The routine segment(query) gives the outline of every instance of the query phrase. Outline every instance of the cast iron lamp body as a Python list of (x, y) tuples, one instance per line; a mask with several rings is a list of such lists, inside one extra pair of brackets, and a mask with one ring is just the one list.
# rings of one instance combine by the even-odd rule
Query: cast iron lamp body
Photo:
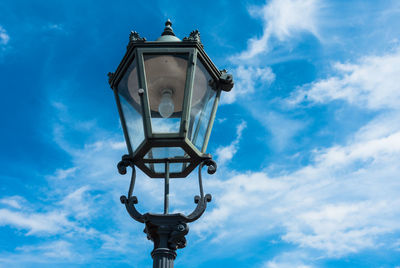
[[(201, 170), (204, 165), (208, 165), (208, 173), (213, 174), (216, 170), (216, 164), (206, 150), (215, 116), (221, 91), (230, 91), (233, 86), (232, 76), (223, 71), (218, 70), (204, 51), (199, 32), (195, 31), (181, 41), (174, 35), (169, 19), (161, 36), (155, 42), (148, 42), (136, 32), (131, 33), (126, 53), (115, 73), (109, 73), (109, 83), (114, 92), (129, 154), (123, 156), (118, 168), (121, 174), (125, 174), (128, 166), (132, 167), (132, 176), (127, 197), (122, 195), (121, 200), (132, 218), (146, 225), (145, 232), (148, 238), (154, 242), (154, 249), (151, 254), (154, 261), (153, 267), (173, 267), (173, 262), (176, 256), (176, 249), (185, 247), (186, 241), (185, 236), (189, 231), (187, 223), (197, 220), (205, 211), (207, 202), (211, 202), (211, 194), (204, 195), (202, 183)], [(136, 176), (135, 166), (139, 168), (151, 178), (164, 178), (164, 214), (146, 213), (142, 214), (136, 210), (137, 197), (132, 195)], [(169, 178), (184, 178), (199, 165), (199, 182), (200, 195), (195, 196), (196, 209), (190, 214), (186, 215), (179, 213), (169, 215)]]

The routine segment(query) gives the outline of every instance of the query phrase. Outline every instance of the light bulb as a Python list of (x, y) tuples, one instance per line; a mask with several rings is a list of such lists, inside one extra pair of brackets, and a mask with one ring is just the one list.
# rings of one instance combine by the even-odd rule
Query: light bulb
[(158, 107), (158, 110), (160, 114), (163, 118), (167, 118), (171, 116), (174, 111), (174, 105), (172, 97), (173, 92), (169, 89), (165, 89), (162, 91), (162, 95), (160, 103)]

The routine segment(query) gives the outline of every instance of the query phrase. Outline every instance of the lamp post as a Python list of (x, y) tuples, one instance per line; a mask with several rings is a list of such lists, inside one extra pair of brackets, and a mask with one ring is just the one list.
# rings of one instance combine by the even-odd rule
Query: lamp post
[[(171, 27), (172, 23), (167, 20), (163, 34), (155, 41), (148, 42), (136, 32), (131, 32), (126, 53), (114, 74), (109, 72), (109, 83), (114, 92), (129, 154), (123, 156), (117, 167), (121, 174), (126, 174), (128, 166), (132, 168), (132, 175), (127, 197), (121, 195), (121, 200), (131, 217), (137, 221), (145, 224), (145, 232), (148, 238), (154, 242), (154, 249), (151, 254), (154, 268), (172, 268), (176, 255), (176, 249), (186, 247), (185, 235), (189, 232), (188, 223), (196, 220), (204, 213), (207, 203), (211, 201), (211, 194), (204, 195), (202, 183), (201, 170), (204, 165), (208, 166), (208, 174), (215, 173), (217, 165), (206, 151), (221, 92), (231, 90), (233, 86), (233, 79), (225, 70), (219, 71), (204, 51), (199, 32), (196, 30), (182, 40), (176, 37)], [(135, 165), (151, 178), (164, 178), (164, 214), (147, 213), (142, 214), (134, 207), (138, 200), (133, 194), (136, 176)], [(188, 216), (181, 213), (169, 214), (169, 180), (173, 178), (183, 178), (190, 174), (199, 165), (199, 182), (200, 195), (195, 196), (196, 209)]]

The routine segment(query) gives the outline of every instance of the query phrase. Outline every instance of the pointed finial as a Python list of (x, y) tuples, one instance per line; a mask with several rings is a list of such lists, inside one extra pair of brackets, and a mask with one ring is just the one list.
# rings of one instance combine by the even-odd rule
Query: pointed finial
[(181, 41), (180, 39), (176, 37), (171, 26), (172, 26), (172, 23), (170, 19), (168, 19), (165, 23), (165, 27), (163, 32), (160, 37), (155, 41), (160, 42), (174, 42)]
[(165, 35), (170, 35), (175, 36), (175, 35), (171, 26), (172, 26), (172, 23), (169, 18), (165, 23), (165, 27), (164, 32), (160, 35), (164, 36)]

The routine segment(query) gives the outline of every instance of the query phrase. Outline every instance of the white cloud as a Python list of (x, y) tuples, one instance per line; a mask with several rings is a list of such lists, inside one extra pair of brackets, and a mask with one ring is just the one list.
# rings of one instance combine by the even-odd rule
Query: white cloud
[(217, 159), (220, 164), (224, 164), (232, 159), (238, 150), (238, 146), (242, 135), (243, 130), (245, 129), (247, 125), (246, 122), (242, 121), (237, 127), (236, 132), (236, 140), (232, 141), (230, 145), (226, 146), (222, 146), (218, 148), (217, 149), (215, 154), (216, 154)]
[(61, 235), (65, 235), (69, 233), (82, 234), (90, 234), (91, 231), (85, 227), (85, 222), (89, 221), (92, 213), (97, 209), (93, 204), (95, 197), (88, 194), (89, 186), (84, 186), (66, 194), (68, 190), (64, 189), (65, 196), (58, 202), (53, 203), (49, 201), (45, 211), (37, 206), (30, 203), (22, 197), (18, 196), (14, 196), (1, 199), (0, 202), (9, 206), (11, 208), (4, 208), (0, 209), (0, 226), (4, 226), (8, 225), (21, 230), (25, 230), (27, 235), (44, 236)]
[(287, 116), (271, 111), (267, 113), (260, 113), (260, 111), (254, 111), (253, 114), (271, 134), (270, 144), (275, 150), (280, 151), (287, 148), (292, 142), (292, 140), (301, 130), (305, 128), (307, 122), (287, 118)]
[[(282, 237), (284, 240), (299, 244), (304, 247), (319, 249), (325, 251), (330, 255), (339, 255), (358, 252), (361, 249), (379, 247), (379, 236), (391, 233), (400, 229), (394, 225), (393, 218), (388, 221), (388, 217), (378, 220), (374, 219), (394, 211), (389, 206), (400, 204), (398, 199), (394, 202), (390, 202), (382, 200), (377, 203), (375, 201), (349, 202), (338, 204), (329, 204), (309, 212), (304, 212), (295, 218), (300, 223), (294, 224), (292, 223), (288, 224), (288, 233)], [(304, 232), (308, 228), (312, 229), (308, 232)]]
[(4, 254), (7, 252), (2, 252), (0, 255), (0, 263), (5, 267), (21, 267), (34, 266), (40, 267), (52, 264), (52, 266), (58, 266), (60, 262), (74, 263), (76, 265), (85, 261), (87, 257), (77, 250), (76, 251), (77, 246), (65, 240), (60, 240), (56, 239), (53, 241), (44, 241), (40, 244), (26, 245), (16, 247), (14, 253)]
[[(133, 266), (141, 267), (141, 256), (147, 256), (147, 246), (151, 246), (146, 237), (142, 232), (143, 226), (130, 218), (124, 207), (119, 200), (120, 195), (125, 194), (129, 186), (129, 175), (123, 176), (119, 175), (116, 166), (122, 155), (126, 153), (126, 145), (121, 141), (122, 135), (115, 135), (98, 128), (95, 122), (89, 122), (91, 126), (86, 128), (86, 123), (71, 117), (65, 106), (55, 103), (50, 114), (59, 116), (61, 122), (54, 123), (54, 140), (70, 157), (70, 167), (63, 169), (56, 169), (52, 174), (45, 176), (47, 180), (46, 190), (40, 189), (41, 194), (38, 200), (31, 198), (24, 199), (18, 196), (0, 198), (0, 204), (5, 205), (0, 208), (0, 226), (7, 226), (20, 231), (15, 235), (23, 235), (41, 237), (32, 244), (24, 240), (25, 245), (20, 245), (15, 252), (3, 252), (0, 256), (0, 262), (16, 266), (57, 262), (56, 249), (61, 251), (58, 260), (70, 263), (91, 263), (98, 260), (99, 256), (122, 256), (121, 259), (128, 259), (132, 254), (132, 247), (139, 258), (130, 261)], [(163, 185), (157, 180), (143, 180), (144, 175), (138, 172), (137, 181), (142, 182), (135, 188), (142, 193), (153, 193), (161, 199), (161, 210)], [(140, 207), (144, 210), (156, 205), (157, 198), (149, 198), (143, 194), (139, 196)], [(76, 140), (76, 133), (85, 134), (89, 141)], [(38, 189), (29, 184), (30, 189)], [(103, 221), (109, 224), (103, 225)]]
[(39, 254), (45, 256), (46, 258), (67, 259), (71, 258), (72, 256), (76, 254), (72, 249), (73, 245), (70, 243), (66, 241), (60, 240), (61, 241), (56, 241), (45, 244), (38, 246), (39, 245), (31, 246), (25, 246), (17, 247), (16, 250), (19, 251), (23, 252), (25, 254), (29, 253), (32, 254)]
[(43, 27), (44, 30), (50, 30), (59, 31), (63, 31), (64, 33), (64, 25), (60, 24), (50, 23), (44, 26)]
[(229, 58), (234, 64), (232, 71), (235, 78), (235, 85), (232, 91), (228, 94), (223, 94), (221, 104), (229, 104), (244, 98), (249, 94), (254, 94), (256, 86), (258, 89), (265, 88), (275, 80), (275, 75), (270, 67), (266, 66), (259, 66), (260, 62), (254, 61), (255, 56), (269, 51), (272, 38), (276, 38), (281, 42), (286, 41), (302, 32), (308, 32), (318, 36), (317, 26), (317, 14), (320, 7), (320, 1), (316, 0), (273, 0), (268, 2), (262, 7), (257, 6), (250, 9), (250, 14), (263, 20), (263, 33), (260, 38), (255, 37), (248, 40), (248, 48), (239, 54)]
[(26, 200), (23, 198), (19, 196), (10, 196), (12, 197), (8, 197), (0, 199), (0, 203), (3, 204), (4, 204), (12, 208), (20, 209), (22, 204), (26, 203)]
[(8, 35), (6, 30), (1, 26), (0, 27), (0, 45), (7, 45), (10, 39), (9, 35)]
[(287, 262), (278, 262), (270, 261), (265, 264), (265, 268), (311, 268), (311, 266), (306, 265), (302, 264)]
[[(207, 180), (207, 188), (214, 189), (214, 194), (219, 197), (215, 202), (215, 209), (205, 214), (204, 219), (192, 228), (197, 233), (205, 232), (216, 243), (235, 243), (254, 237), (273, 235), (279, 234), (282, 241), (296, 245), (301, 249), (316, 250), (321, 257), (337, 257), (359, 252), (365, 249), (388, 247), (396, 248), (395, 242), (387, 240), (387, 236), (400, 233), (400, 198), (398, 194), (400, 190), (400, 144), (399, 79), (398, 66), (400, 62), (399, 51), (381, 56), (371, 56), (361, 59), (358, 64), (337, 64), (339, 75), (312, 84), (302, 88), (301, 99), (306, 95), (310, 101), (328, 103), (335, 99), (342, 99), (360, 108), (373, 109), (377, 115), (347, 139), (347, 143), (313, 151), (312, 163), (297, 170), (273, 177), (266, 172), (232, 173), (230, 180)], [(268, 267), (279, 266), (282, 262), (278, 260), (271, 260), (264, 265)], [(308, 263), (301, 260), (297, 264)], [(208, 229), (210, 225), (214, 226), (213, 230)], [(237, 234), (232, 238), (231, 233)]]
[(55, 171), (55, 175), (50, 176), (49, 178), (54, 179), (64, 179), (68, 177), (73, 176), (76, 171), (77, 171), (77, 167), (70, 167), (72, 168), (62, 169), (58, 169)]
[(312, 83), (303, 87), (292, 96), (291, 103), (295, 104), (304, 101), (308, 101), (316, 103), (326, 103), (335, 100), (344, 100), (351, 104), (364, 108), (364, 107), (375, 110), (380, 109), (400, 109), (400, 48), (394, 52), (381, 56), (368, 56), (363, 58), (356, 63), (336, 63), (333, 68), (337, 73), (337, 75)]
[(276, 230), (284, 227), (281, 238), (285, 241), (302, 247), (320, 250), (323, 256), (341, 256), (368, 248), (380, 247), (385, 244), (384, 238), (387, 234), (400, 232), (398, 221), (400, 217), (400, 198), (398, 194), (400, 183), (398, 179), (400, 155), (400, 131), (387, 136), (370, 140), (360, 139), (346, 146), (337, 146), (315, 153), (315, 163), (284, 176), (270, 177), (266, 173), (258, 172), (235, 175), (227, 181), (212, 180), (208, 182), (207, 188), (218, 189), (215, 209), (205, 214), (205, 219), (192, 228), (197, 232), (210, 232), (208, 226), (215, 226), (209, 236), (216, 237), (213, 241), (227, 243), (226, 237), (232, 239), (230, 234), (236, 233), (234, 240), (241, 240), (254, 236), (276, 234)]
[(290, 252), (285, 252), (278, 255), (271, 260), (265, 262), (263, 268), (310, 268), (315, 266), (303, 264), (308, 261), (306, 260), (310, 257), (300, 251), (288, 251)]
[(73, 223), (69, 221), (64, 213), (60, 211), (54, 211), (46, 213), (33, 213), (17, 211), (13, 211), (8, 209), (0, 209), (0, 226), (9, 225), (13, 226), (19, 229), (28, 229), (28, 235), (37, 234), (44, 234), (46, 235), (51, 234), (55, 234), (63, 232), (67, 229), (73, 227)]
[(81, 220), (87, 218), (85, 219), (90, 218), (90, 213), (94, 210), (89, 206), (93, 203), (92, 202), (88, 202), (89, 199), (93, 199), (95, 197), (88, 193), (89, 187), (90, 186), (83, 186), (72, 192), (67, 195), (60, 203), (68, 212), (68, 213), (72, 215), (76, 218)]
[[(10, 264), (9, 266), (25, 266), (29, 264), (51, 263), (60, 259), (69, 263), (92, 263), (99, 255), (110, 256), (122, 255), (126, 258), (131, 255), (133, 246), (139, 256), (145, 256), (146, 247), (151, 245), (141, 231), (143, 227), (130, 218), (123, 205), (119, 201), (119, 196), (127, 191), (129, 184), (129, 176), (122, 177), (118, 174), (116, 164), (124, 152), (116, 145), (120, 141), (104, 137), (96, 142), (77, 148), (76, 144), (67, 144), (66, 140), (62, 141), (65, 135), (61, 135), (58, 140), (68, 151), (72, 159), (72, 163), (76, 168), (74, 176), (68, 176), (68, 180), (54, 180), (53, 178), (61, 174), (57, 169), (54, 175), (47, 176), (49, 190), (41, 197), (41, 201), (33, 200), (27, 200), (18, 196), (7, 197), (0, 199), (0, 203), (7, 207), (0, 208), (0, 227), (7, 226), (19, 230), (19, 234), (40, 237), (41, 239), (33, 244), (20, 245), (14, 253), (3, 252), (0, 256), (0, 262)], [(109, 225), (98, 227), (99, 222), (107, 221)], [(147, 187), (148, 181), (143, 181), (141, 187)], [(150, 206), (154, 204), (154, 200), (150, 200), (146, 205)], [(132, 262), (134, 266), (138, 266), (135, 261), (141, 261), (140, 258)], [(142, 205), (144, 199), (140, 194), (139, 199)], [(157, 190), (149, 187), (148, 192)], [(139, 172), (138, 181), (142, 176)], [(159, 188), (163, 189), (161, 183)]]
[(120, 141), (122, 142), (115, 142), (111, 143), (111, 148), (117, 150), (122, 150), (126, 148), (126, 142), (124, 141)]
[(253, 58), (257, 55), (268, 51), (271, 38), (274, 37), (281, 41), (286, 41), (297, 33), (306, 31), (318, 36), (317, 26), (317, 15), (319, 8), (319, 1), (315, 0), (271, 0), (263, 8), (255, 7), (250, 10), (253, 16), (261, 18), (263, 21), (263, 33), (261, 37), (257, 37), (251, 38), (248, 42), (248, 47), (246, 51), (242, 52), (238, 57), (242, 60), (248, 60)]
[[(9, 207), (0, 209), (0, 226), (4, 226), (8, 225), (21, 230), (25, 230), (27, 235), (43, 236), (64, 235), (71, 232), (77, 234), (90, 234), (90, 231), (86, 228), (84, 223), (91, 219), (91, 213), (96, 210), (92, 203), (96, 196), (88, 195), (89, 186), (84, 186), (67, 194), (58, 202), (53, 203), (49, 201), (45, 211), (41, 208), (28, 202), (27, 200), (20, 196), (7, 197), (0, 200), (0, 203), (10, 206)], [(65, 189), (64, 194), (69, 191)]]
[(270, 67), (256, 67), (250, 66), (238, 65), (232, 72), (234, 76), (235, 80), (235, 85), (231, 92), (227, 94), (223, 94), (221, 103), (225, 104), (229, 104), (241, 99), (245, 98), (249, 94), (254, 94), (256, 86), (266, 86), (272, 83), (275, 79), (275, 75)]

